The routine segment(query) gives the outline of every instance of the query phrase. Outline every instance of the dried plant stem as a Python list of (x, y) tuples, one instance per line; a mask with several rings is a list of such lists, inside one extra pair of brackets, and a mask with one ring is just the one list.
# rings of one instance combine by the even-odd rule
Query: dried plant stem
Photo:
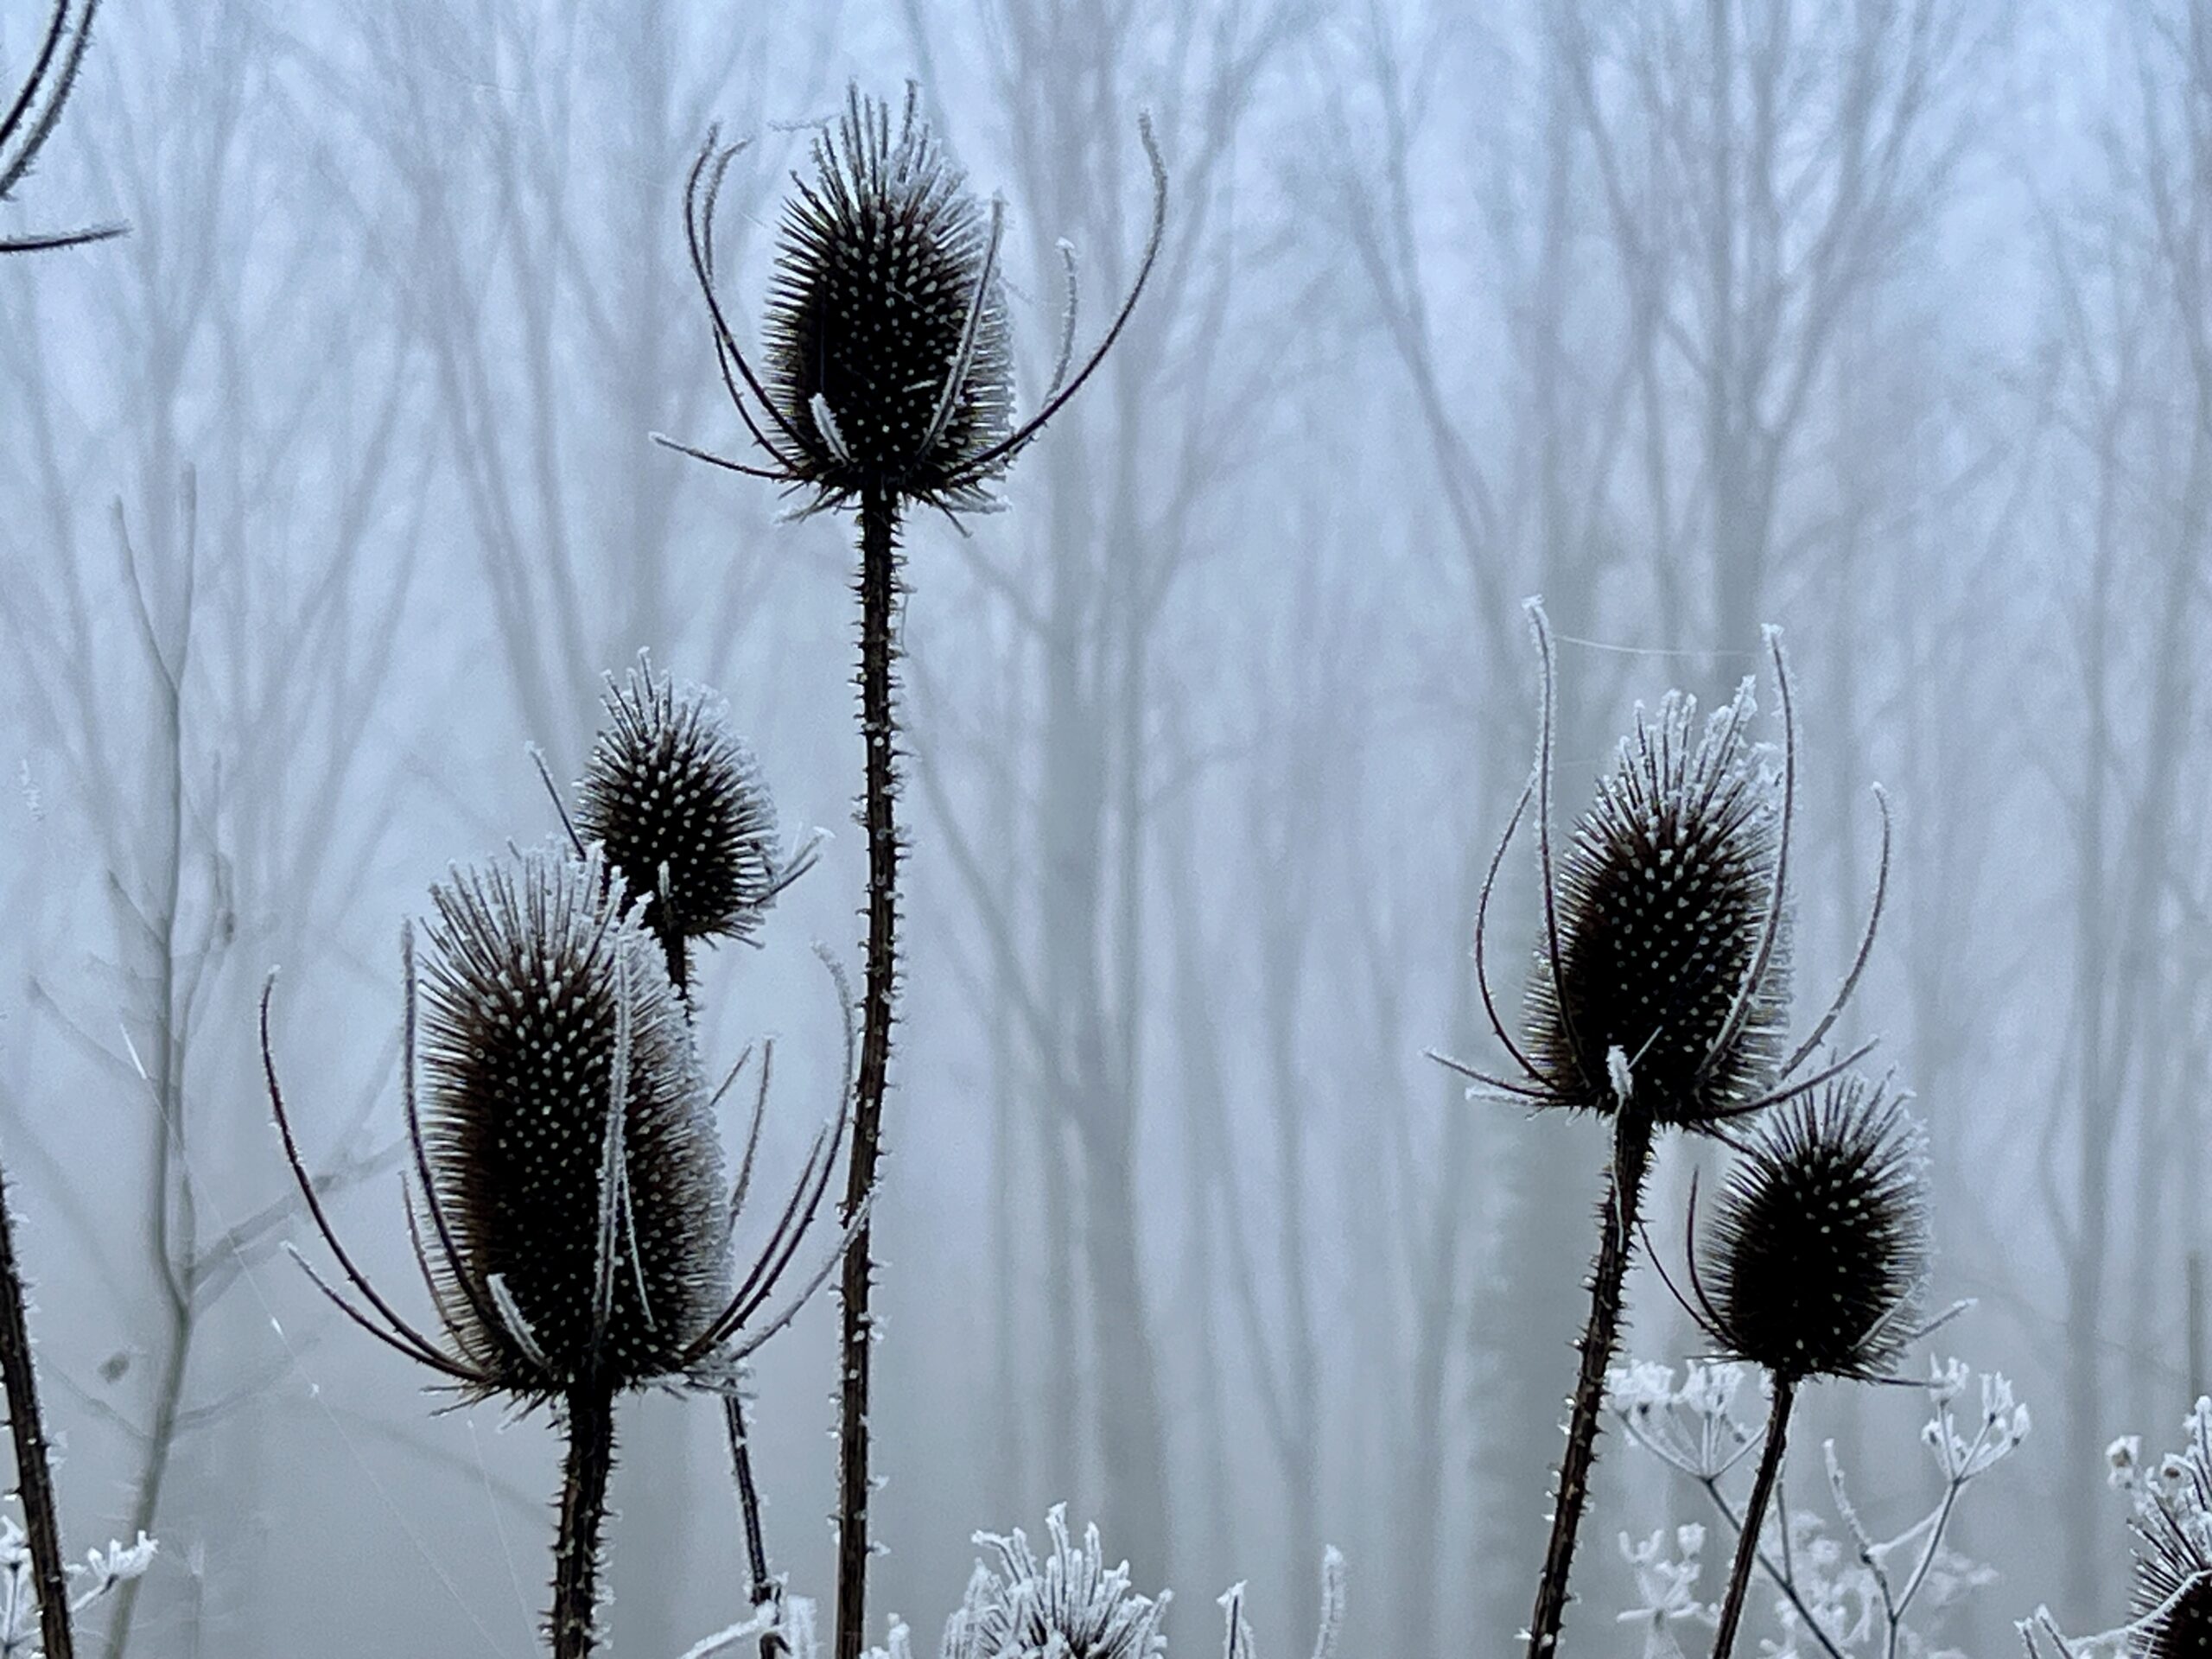
[(4, 1389), (17, 1471), (17, 1488), (22, 1502), (37, 1592), (42, 1650), (48, 1659), (73, 1659), (67, 1585), (48, 1451), (38, 1402), (23, 1285), (15, 1251), (14, 1228), (3, 1173), (0, 1173), (0, 1381)]
[[(898, 568), (896, 498), (878, 488), (865, 493), (861, 507), (861, 642), (859, 680), (866, 769), (862, 817), (868, 853), (868, 931), (861, 1037), (849, 1181), (841, 1214), (849, 1224), (874, 1184), (889, 1057), (896, 978), (897, 868), (900, 845), (894, 810), (898, 779), (893, 701)], [(873, 1280), (872, 1227), (863, 1224), (845, 1255), (840, 1276), (842, 1319), (840, 1395), (837, 1608), (833, 1659), (860, 1659), (867, 1619), (866, 1577), (871, 1548), (867, 1521), (870, 1494), (868, 1403), (872, 1337), (869, 1302)]]
[(555, 1553), (554, 1599), (549, 1630), (553, 1659), (585, 1659), (593, 1651), (597, 1603), (597, 1575), (610, 1472), (613, 1459), (613, 1391), (603, 1384), (582, 1383), (571, 1389), (566, 1398), (565, 1415), (569, 1442), (560, 1501)]
[[(742, 1399), (734, 1392), (724, 1397), (725, 1416), (731, 1451), (734, 1476), (743, 1522), (750, 1580), (750, 1600), (753, 1610), (773, 1601), (780, 1605), (781, 1595), (769, 1571), (758, 1490), (750, 1454), (748, 1433)], [(771, 1629), (761, 1635), (759, 1646), (761, 1659), (773, 1659), (785, 1649), (780, 1633)]]
[[(725, 1420), (745, 1535), (751, 1605), (756, 1609), (777, 1593), (769, 1573), (759, 1497), (742, 1400), (734, 1392), (724, 1397)], [(662, 942), (671, 980), (695, 1018), (696, 1013), (690, 991), (689, 947), (665, 911), (658, 912), (654, 931)], [(761, 1659), (774, 1659), (783, 1649), (782, 1639), (775, 1631), (762, 1635), (760, 1646)]]
[(1785, 1451), (1788, 1425), (1794, 1403), (1795, 1382), (1778, 1376), (1774, 1379), (1773, 1395), (1765, 1441), (1739, 1531), (1737, 1549), (1719, 1619), (1713, 1654), (1714, 1659), (1727, 1659), (1732, 1650), (1758, 1553), (1758, 1541), (1778, 1476)]
[[(725, 1420), (745, 1535), (751, 1605), (756, 1609), (777, 1593), (768, 1570), (758, 1488), (753, 1465), (742, 1400), (734, 1392), (724, 1397)], [(684, 1000), (687, 1009), (691, 1009), (688, 944), (675, 930), (672, 919), (664, 916), (656, 929), (662, 941), (671, 982)], [(761, 1659), (774, 1659), (783, 1649), (782, 1639), (775, 1631), (762, 1635), (760, 1645)]]
[(1528, 1636), (1528, 1659), (1548, 1659), (1556, 1651), (1579, 1529), (1587, 1499), (1590, 1472), (1594, 1463), (1605, 1374), (1618, 1342), (1624, 1286), (1655, 1128), (1649, 1107), (1640, 1107), (1631, 1099), (1621, 1102), (1615, 1111), (1615, 1148), (1600, 1217), (1600, 1241), (1590, 1282), (1591, 1310), (1579, 1345), (1580, 1366), (1557, 1487), (1551, 1532)]

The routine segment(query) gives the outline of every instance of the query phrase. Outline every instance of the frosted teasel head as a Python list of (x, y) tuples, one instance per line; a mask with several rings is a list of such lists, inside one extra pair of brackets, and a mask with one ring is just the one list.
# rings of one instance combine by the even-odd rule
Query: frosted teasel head
[[(1707, 1131), (1803, 1095), (1865, 1057), (1869, 1043), (1808, 1075), (1802, 1072), (1846, 1007), (1868, 959), (1886, 890), (1890, 839), (1886, 798), (1878, 790), (1883, 847), (1875, 895), (1858, 953), (1830, 1005), (1808, 1036), (1792, 1048), (1787, 1039), (1792, 962), (1789, 884), (1796, 772), (1793, 690), (1777, 629), (1765, 633), (1783, 728), (1778, 769), (1752, 737), (1756, 683), (1747, 677), (1732, 700), (1700, 723), (1694, 697), (1671, 691), (1651, 715), (1642, 711), (1565, 848), (1555, 852), (1550, 826), (1556, 679), (1550, 630), (1539, 601), (1527, 606), (1542, 666), (1537, 763), (1494, 853), (1478, 898), (1474, 946), (1478, 986), (1488, 1021), (1516, 1072), (1503, 1077), (1445, 1058), (1481, 1090), (1529, 1104), (1613, 1115), (1630, 1103), (1660, 1124)], [(1519, 1038), (1503, 1021), (1486, 971), (1488, 908), (1506, 853), (1534, 804), (1541, 902), (1540, 936)]]
[(995, 1559), (978, 1561), (960, 1609), (948, 1620), (942, 1647), (943, 1659), (1154, 1659), (1166, 1651), (1160, 1622), (1170, 1595), (1148, 1598), (1133, 1592), (1128, 1563), (1107, 1567), (1096, 1526), (1087, 1527), (1080, 1546), (1071, 1541), (1063, 1503), (1047, 1512), (1048, 1550), (1041, 1560), (1020, 1528), (1007, 1536), (978, 1532), (973, 1539)]
[(776, 809), (753, 750), (730, 726), (725, 702), (709, 690), (658, 673), (644, 652), (620, 683), (609, 674), (603, 699), (607, 721), (597, 734), (579, 786), (574, 830), (581, 843), (596, 843), (630, 892), (649, 896), (647, 919), (665, 942), (752, 938), (779, 893), (809, 862), (805, 848), (788, 856), (779, 842)]
[(405, 1319), (361, 1272), (334, 1231), (302, 1157), (276, 1077), (269, 1030), (272, 982), (262, 997), (261, 1039), (272, 1109), (305, 1205), (359, 1305), (308, 1268), (319, 1287), (355, 1322), (471, 1399), (500, 1395), (529, 1408), (585, 1387), (619, 1390), (653, 1384), (734, 1387), (737, 1363), (790, 1319), (828, 1274), (842, 1247), (791, 1286), (791, 1267), (823, 1202), (845, 1128), (845, 1111), (823, 1129), (759, 1256), (740, 1272), (731, 1246), (753, 1168), (768, 1082), (765, 1062), (742, 1166), (732, 1190), (684, 1013), (642, 912), (597, 850), (581, 861), (533, 849), (506, 862), (460, 871), (434, 889), (419, 1016), (413, 930), (402, 935), (406, 988), (403, 1071), (411, 1173), (405, 1217), (416, 1261), (443, 1335), (435, 1338)]
[(440, 1311), (462, 1355), (511, 1392), (553, 1394), (602, 1375), (620, 1387), (683, 1370), (685, 1353), (727, 1299), (727, 1264), (721, 1249), (722, 1158), (683, 1014), (656, 946), (619, 879), (595, 893), (594, 864), (527, 854), (520, 865), (461, 871), (431, 892), (436, 915), (427, 929), (421, 1028), (425, 1200), (454, 1248), (440, 1263)]
[(2200, 1399), (2186, 1423), (2188, 1438), (2183, 1452), (2165, 1458), (2156, 1474), (2137, 1484), (2135, 1513), (2130, 1524), (2135, 1535), (2130, 1652), (2148, 1659), (2176, 1659), (2212, 1652), (2212, 1402)]
[[(1883, 1084), (1849, 1072), (1775, 1115), (1746, 1140), (1725, 1185), (1713, 1227), (1691, 1259), (1689, 1313), (1719, 1350), (1790, 1383), (1813, 1378), (1888, 1380), (1904, 1349), (1929, 1329), (1915, 1321), (1929, 1259), (1922, 1135)], [(1696, 1198), (1693, 1185), (1690, 1216), (1695, 1236)]]
[(1005, 284), (1000, 264), (1004, 207), (977, 201), (918, 110), (918, 92), (910, 83), (901, 113), (851, 87), (844, 114), (814, 141), (811, 177), (795, 174), (780, 226), (758, 365), (741, 348), (719, 295), (715, 229), (720, 192), (739, 146), (722, 147), (711, 133), (687, 182), (684, 215), (694, 271), (707, 302), (723, 384), (761, 459), (743, 463), (663, 438), (667, 446), (723, 467), (778, 482), (804, 497), (801, 512), (854, 505), (872, 496), (960, 513), (992, 508), (991, 485), (1096, 369), (1126, 324), (1155, 262), (1165, 226), (1166, 175), (1147, 121), (1141, 128), (1155, 190), (1150, 235), (1135, 277), (1111, 324), (1090, 356), (1071, 375), (1077, 290), (1073, 255), (1064, 247), (1068, 295), (1058, 363), (1037, 413), (1017, 425)]
[(2131, 1650), (2146, 1659), (2192, 1659), (2212, 1652), (2212, 1555), (2199, 1529), (2194, 1535), (2165, 1519), (2144, 1529), (2135, 1563), (2132, 1603), (2139, 1646)]

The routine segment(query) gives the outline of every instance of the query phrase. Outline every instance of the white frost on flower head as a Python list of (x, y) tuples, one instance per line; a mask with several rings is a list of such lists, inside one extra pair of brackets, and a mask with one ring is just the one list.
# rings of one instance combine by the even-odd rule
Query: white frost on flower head
[(1051, 1551), (1040, 1560), (1021, 1529), (1005, 1535), (978, 1532), (974, 1540), (997, 1555), (996, 1567), (979, 1560), (961, 1609), (947, 1622), (941, 1659), (1154, 1659), (1166, 1649), (1160, 1625), (1169, 1593), (1151, 1599), (1134, 1592), (1127, 1561), (1107, 1569), (1096, 1526), (1087, 1527), (1080, 1547), (1071, 1541), (1063, 1503), (1047, 1512)]
[(1650, 1361), (1635, 1361), (1626, 1365), (1610, 1368), (1606, 1373), (1605, 1398), (1607, 1407), (1618, 1413), (1646, 1412), (1664, 1408), (1675, 1397), (1672, 1367)]
[(1747, 1368), (1737, 1363), (1692, 1363), (1687, 1369), (1681, 1396), (1684, 1406), (1699, 1414), (1716, 1417), (1724, 1416), (1730, 1411), (1745, 1375)]
[(1927, 1387), (1933, 1404), (1945, 1406), (1962, 1392), (1972, 1374), (1971, 1369), (1963, 1359), (1954, 1357), (1946, 1360), (1938, 1360), (1931, 1355), (1929, 1363), (1931, 1376)]
[(2107, 1446), (2106, 1454), (2108, 1465), (2107, 1483), (2117, 1491), (2132, 1491), (2138, 1486), (2142, 1457), (2141, 1438), (2139, 1434), (2118, 1437)]
[(89, 1582), (79, 1591), (78, 1605), (106, 1593), (119, 1583), (143, 1576), (150, 1566), (159, 1546), (142, 1530), (129, 1548), (112, 1539), (105, 1554), (97, 1549), (88, 1549), (85, 1566), (70, 1565), (68, 1571), (73, 1574), (82, 1574)]
[(1961, 1362), (1934, 1367), (1935, 1379), (1929, 1386), (1934, 1411), (1922, 1434), (1945, 1477), (1962, 1480), (1974, 1478), (2015, 1451), (2031, 1432), (2031, 1420), (2028, 1407), (2017, 1402), (2011, 1380), (1999, 1372), (1983, 1373), (1980, 1377), (1981, 1414), (1972, 1438), (1963, 1433), (1954, 1408), (1971, 1372)]
[[(26, 1535), (12, 1516), (0, 1516), (0, 1659), (26, 1659), (40, 1651), (38, 1608), (33, 1567)], [(158, 1546), (142, 1531), (130, 1547), (111, 1540), (107, 1552), (89, 1549), (86, 1564), (68, 1564), (67, 1570), (79, 1583), (69, 1603), (72, 1613), (82, 1611), (124, 1581), (143, 1576), (151, 1564)]]
[(1644, 1659), (1674, 1659), (1682, 1651), (1671, 1627), (1684, 1621), (1712, 1625), (1717, 1621), (1713, 1607), (1697, 1599), (1694, 1588), (1700, 1573), (1705, 1533), (1701, 1526), (1688, 1523), (1674, 1529), (1675, 1556), (1665, 1555), (1668, 1533), (1656, 1530), (1640, 1544), (1623, 1532), (1618, 1540), (1620, 1552), (1633, 1571), (1637, 1586), (1637, 1605), (1618, 1615), (1617, 1623), (1640, 1626), (1645, 1633)]
[(1651, 1362), (1637, 1362), (1607, 1372), (1605, 1402), (1631, 1437), (1673, 1466), (1697, 1479), (1718, 1478), (1738, 1463), (1754, 1442), (1750, 1431), (1734, 1414), (1733, 1407), (1747, 1369), (1735, 1363), (1691, 1363), (1686, 1367), (1681, 1388), (1675, 1387), (1673, 1368)]

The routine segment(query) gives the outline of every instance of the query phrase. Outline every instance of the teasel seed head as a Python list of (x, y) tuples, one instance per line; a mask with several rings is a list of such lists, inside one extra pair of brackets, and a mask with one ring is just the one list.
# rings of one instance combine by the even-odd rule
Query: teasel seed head
[(2157, 1510), (2134, 1522), (2139, 1537), (2134, 1571), (2133, 1605), (2139, 1654), (2145, 1659), (2194, 1659), (2212, 1654), (2212, 1540), (2207, 1537), (2205, 1516), (2198, 1516), (2193, 1527), (2167, 1510)]
[(1752, 1134), (1729, 1176), (1693, 1278), (1699, 1321), (1729, 1357), (1759, 1365), (1786, 1382), (1827, 1376), (1872, 1381), (1889, 1375), (1904, 1347), (1920, 1333), (1913, 1321), (1928, 1262), (1928, 1234), (1918, 1130), (1881, 1084), (1847, 1072), (1813, 1094), (1780, 1108)]
[(2187, 1420), (2185, 1449), (2165, 1458), (2147, 1478), (2133, 1482), (2136, 1502), (2131, 1524), (2135, 1538), (2130, 1654), (2146, 1659), (2183, 1659), (2190, 1656), (2212, 1655), (2212, 1400), (2200, 1397)]
[(480, 1390), (539, 1401), (590, 1382), (618, 1389), (670, 1378), (690, 1367), (694, 1344), (722, 1311), (728, 1293), (728, 1226), (719, 1144), (686, 1020), (656, 940), (597, 855), (582, 861), (531, 850), (515, 862), (459, 872), (432, 892), (437, 914), (428, 928), (421, 1030), (425, 1090), (420, 1121), (429, 1232), (451, 1242), (432, 1276), (442, 1316), (467, 1367), (491, 1382)]
[(813, 179), (798, 178), (787, 200), (764, 321), (766, 390), (800, 474), (828, 501), (844, 501), (874, 491), (954, 505), (971, 503), (983, 479), (969, 468), (1011, 429), (1012, 379), (1003, 283), (997, 268), (1000, 211), (980, 205), (919, 113), (912, 87), (895, 126), (891, 108), (854, 87), (841, 121), (815, 140)]
[(710, 133), (692, 169), (685, 196), (686, 233), (695, 276), (707, 302), (721, 378), (760, 459), (737, 461), (656, 434), (656, 441), (690, 457), (810, 495), (799, 512), (875, 505), (892, 517), (916, 504), (957, 513), (996, 508), (991, 486), (1096, 371), (1126, 326), (1156, 263), (1166, 226), (1167, 177), (1148, 118), (1138, 124), (1154, 184), (1150, 230), (1130, 283), (1096, 346), (1078, 362), (1074, 349), (1078, 281), (1072, 247), (1061, 244), (1067, 295), (1058, 359), (1038, 409), (1016, 424), (1005, 286), (999, 263), (1004, 212), (995, 198), (986, 208), (968, 189), (918, 111), (918, 92), (911, 83), (895, 130), (890, 105), (850, 89), (844, 115), (815, 141), (812, 178), (795, 175), (779, 237), (773, 279), (763, 310), (763, 352), (757, 365), (739, 340), (719, 296), (715, 226), (719, 197), (730, 162), (744, 145), (724, 146)]
[(596, 736), (578, 791), (575, 831), (583, 840), (603, 846), (607, 863), (632, 893), (647, 896), (646, 918), (663, 936), (683, 941), (747, 938), (757, 929), (780, 887), (782, 873), (776, 810), (753, 751), (729, 726), (725, 704), (708, 690), (658, 674), (643, 652), (620, 684), (609, 675), (604, 698), (607, 721)]
[(1528, 997), (1525, 1049), (1551, 1101), (1610, 1112), (1632, 1090), (1660, 1122), (1694, 1127), (1721, 1119), (1767, 1089), (1781, 1065), (1789, 1004), (1789, 954), (1786, 911), (1761, 962), (1780, 875), (1781, 786), (1748, 735), (1755, 702), (1750, 681), (1699, 730), (1694, 697), (1670, 692), (1652, 717), (1643, 713), (1564, 850), (1557, 876), (1558, 975), (1548, 950), (1540, 950)]

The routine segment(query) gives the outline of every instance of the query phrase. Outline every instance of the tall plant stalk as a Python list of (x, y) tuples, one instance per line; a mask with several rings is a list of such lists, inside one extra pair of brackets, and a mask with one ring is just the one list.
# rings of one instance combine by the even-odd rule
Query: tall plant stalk
[(786, 199), (775, 278), (764, 314), (765, 359), (757, 368), (735, 335), (717, 293), (715, 223), (718, 196), (734, 151), (710, 135), (692, 169), (685, 196), (687, 241), (712, 325), (718, 369), (759, 454), (739, 461), (663, 437), (671, 447), (720, 467), (811, 493), (814, 507), (855, 512), (860, 521), (860, 702), (865, 766), (861, 814), (868, 858), (865, 981), (851, 1154), (842, 1214), (852, 1238), (841, 1270), (837, 1599), (833, 1659), (858, 1659), (864, 1642), (869, 1507), (872, 1239), (865, 1212), (877, 1175), (898, 973), (895, 671), (899, 517), (910, 503), (962, 514), (995, 505), (990, 486), (1094, 373), (1127, 323), (1157, 257), (1165, 225), (1166, 177), (1147, 121), (1139, 124), (1154, 183), (1151, 232), (1134, 278), (1103, 339), (1080, 364), (1074, 356), (1073, 264), (1058, 361), (1038, 410), (1017, 425), (1001, 253), (1004, 209), (976, 199), (920, 115), (919, 89), (910, 84), (901, 113), (852, 87), (844, 115), (815, 140), (815, 175)]
[(14, 1224), (3, 1173), (0, 1173), (0, 1385), (4, 1387), (20, 1493), (37, 1593), (41, 1644), (46, 1659), (74, 1659), (68, 1592), (48, 1445), (40, 1409), (28, 1326), (26, 1297), (15, 1249)]
[[(888, 492), (866, 491), (861, 505), (861, 642), (858, 675), (865, 772), (862, 817), (868, 855), (868, 922), (861, 1036), (853, 1143), (842, 1216), (849, 1224), (872, 1190), (880, 1154), (882, 1109), (887, 1079), (897, 976), (896, 938), (899, 841), (895, 812), (898, 777), (894, 700), (898, 582), (898, 501)], [(865, 1625), (869, 1503), (872, 1226), (862, 1224), (842, 1262), (839, 1435), (838, 1593), (835, 1659), (859, 1659)]]
[(1776, 1376), (1765, 1440), (1738, 1540), (1738, 1544), (1716, 1630), (1712, 1659), (1727, 1659), (1733, 1649), (1758, 1554), (1758, 1541), (1779, 1473), (1786, 1446), (1788, 1425), (1794, 1405), (1796, 1383), (1791, 1378)]
[(549, 1628), (553, 1659), (585, 1659), (593, 1650), (597, 1599), (597, 1576), (608, 1485), (614, 1451), (613, 1389), (602, 1383), (585, 1381), (569, 1390), (566, 1402), (568, 1446), (558, 1514), (555, 1555), (554, 1598)]
[(1567, 1604), (1574, 1550), (1594, 1463), (1605, 1374), (1618, 1343), (1624, 1283), (1651, 1150), (1654, 1124), (1649, 1107), (1637, 1107), (1632, 1096), (1618, 1107), (1613, 1157), (1601, 1210), (1600, 1239), (1590, 1282), (1591, 1308), (1578, 1348), (1580, 1364), (1556, 1490), (1552, 1528), (1529, 1631), (1530, 1659), (1541, 1659), (1554, 1651)]

